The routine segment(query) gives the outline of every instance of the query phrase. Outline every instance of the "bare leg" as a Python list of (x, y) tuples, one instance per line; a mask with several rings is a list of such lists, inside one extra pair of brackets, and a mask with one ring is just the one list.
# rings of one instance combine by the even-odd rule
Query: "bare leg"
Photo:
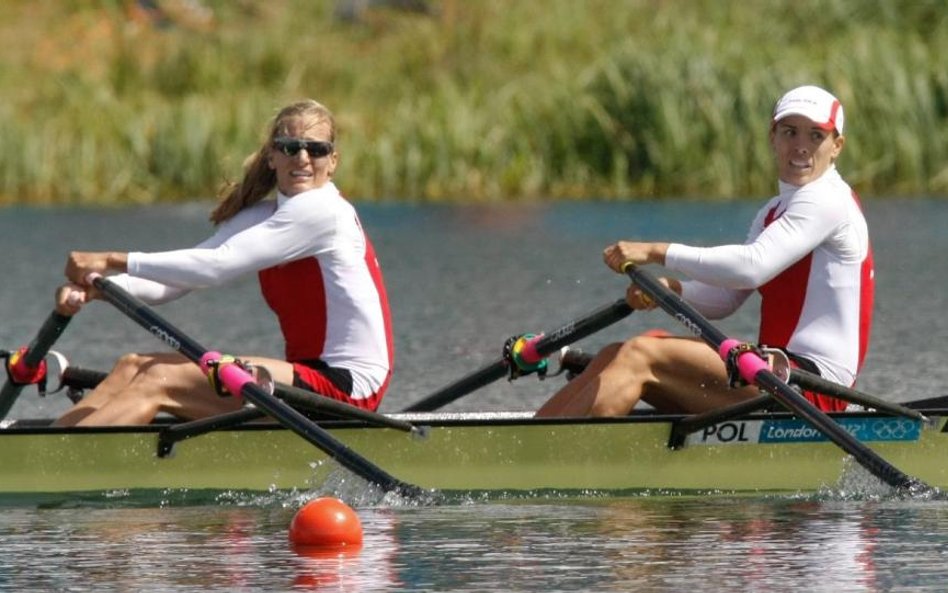
[(599, 390), (599, 375), (606, 368), (613, 363), (623, 343), (613, 343), (601, 349), (582, 372), (567, 384), (538, 409), (536, 416), (541, 417), (570, 416), (583, 416), (588, 415)]
[(601, 352), (580, 376), (555, 395), (537, 411), (537, 416), (614, 416), (628, 414), (641, 399), (665, 412), (699, 412), (728, 405), (755, 396), (756, 388), (732, 389), (727, 385), (726, 369), (719, 357), (702, 342), (687, 338), (638, 336), (620, 345), (610, 345)]
[(91, 414), (108, 403), (113, 397), (117, 397), (123, 390), (127, 389), (138, 369), (136, 362), (138, 358), (143, 358), (148, 355), (139, 356), (135, 355), (126, 355), (117, 361), (111, 372), (106, 377), (92, 392), (86, 395), (52, 424), (56, 426), (74, 426)]
[[(243, 403), (239, 397), (221, 397), (213, 390), (197, 365), (176, 353), (141, 354), (129, 354), (122, 357), (108, 376), (99, 386), (55, 422), (55, 426), (147, 424), (160, 412), (169, 413), (184, 419), (195, 419), (238, 409)], [(266, 366), (276, 381), (292, 382), (292, 366), (284, 361), (257, 358), (250, 362)]]

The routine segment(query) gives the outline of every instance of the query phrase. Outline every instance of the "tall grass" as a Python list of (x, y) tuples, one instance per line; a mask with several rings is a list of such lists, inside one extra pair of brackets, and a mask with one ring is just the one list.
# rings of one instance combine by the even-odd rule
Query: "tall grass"
[(471, 200), (617, 198), (694, 196), (725, 199), (770, 194), (776, 186), (767, 135), (771, 104), (785, 89), (807, 82), (833, 89), (846, 107), (848, 143), (839, 168), (864, 195), (948, 195), (948, 16), (943, 0), (759, 0), (746, 2), (635, 0), (441, 0), (429, 16), (373, 9), (358, 24), (334, 21), (331, 1), (275, 0), (266, 3), (205, 1), (215, 11), (213, 26), (157, 28), (130, 18), (125, 2), (21, 0), (0, 7), (0, 31), (6, 47), (0, 62), (0, 203), (130, 203), (212, 196), (224, 180), (240, 177), (243, 158), (257, 147), (266, 120), (285, 102), (304, 96), (316, 98), (335, 110), (341, 127), (339, 185), (356, 199)]

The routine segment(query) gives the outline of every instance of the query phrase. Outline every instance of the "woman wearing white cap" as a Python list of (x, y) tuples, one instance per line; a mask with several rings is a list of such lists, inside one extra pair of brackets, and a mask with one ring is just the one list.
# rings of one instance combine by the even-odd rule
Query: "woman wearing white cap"
[[(867, 227), (856, 195), (837, 172), (835, 164), (845, 144), (843, 107), (832, 94), (816, 86), (802, 86), (789, 91), (776, 103), (769, 133), (779, 175), (779, 193), (758, 212), (745, 243), (705, 248), (672, 243), (620, 241), (604, 249), (604, 263), (619, 273), (624, 263), (659, 264), (684, 276), (684, 280), (667, 277), (661, 280), (707, 317), (717, 320), (733, 313), (755, 290), (761, 293), (759, 344), (786, 350), (792, 363), (842, 385), (852, 385), (865, 356), (868, 343), (873, 295), (873, 265)], [(665, 412), (701, 412), (757, 396), (756, 388), (729, 388), (726, 367), (716, 352), (694, 338), (647, 335), (604, 347), (581, 374), (540, 407), (537, 416), (609, 416), (629, 413), (640, 399)], [(824, 411), (844, 410), (844, 401), (807, 392), (806, 397)], [(628, 289), (627, 302), (635, 309), (651, 309), (655, 305), (633, 285)]]

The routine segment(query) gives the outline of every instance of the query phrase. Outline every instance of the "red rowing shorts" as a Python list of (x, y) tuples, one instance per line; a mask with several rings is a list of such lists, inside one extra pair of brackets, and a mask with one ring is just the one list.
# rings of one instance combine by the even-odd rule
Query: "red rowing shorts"
[[(844, 400), (811, 391), (806, 390), (802, 392), (803, 397), (812, 403), (820, 410), (826, 412), (840, 412), (844, 411), (849, 403)], [(808, 359), (793, 355), (788, 354), (789, 362), (792, 367), (801, 369), (817, 375), (819, 375), (819, 369), (813, 362)]]
[(352, 397), (352, 390), (353, 383), (350, 370), (330, 366), (320, 359), (309, 359), (292, 362), (293, 370), (293, 386), (300, 388), (367, 410), (374, 411), (378, 408), (383, 394), (382, 390), (365, 397)]

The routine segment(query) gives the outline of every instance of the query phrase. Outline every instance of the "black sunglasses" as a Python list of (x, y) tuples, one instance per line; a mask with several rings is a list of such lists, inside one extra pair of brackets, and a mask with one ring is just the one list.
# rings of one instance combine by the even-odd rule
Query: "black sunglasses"
[(311, 158), (320, 158), (330, 155), (333, 151), (333, 143), (326, 141), (318, 141), (284, 137), (274, 139), (273, 143), (274, 147), (289, 156), (294, 156), (298, 154), (300, 150), (305, 149)]

